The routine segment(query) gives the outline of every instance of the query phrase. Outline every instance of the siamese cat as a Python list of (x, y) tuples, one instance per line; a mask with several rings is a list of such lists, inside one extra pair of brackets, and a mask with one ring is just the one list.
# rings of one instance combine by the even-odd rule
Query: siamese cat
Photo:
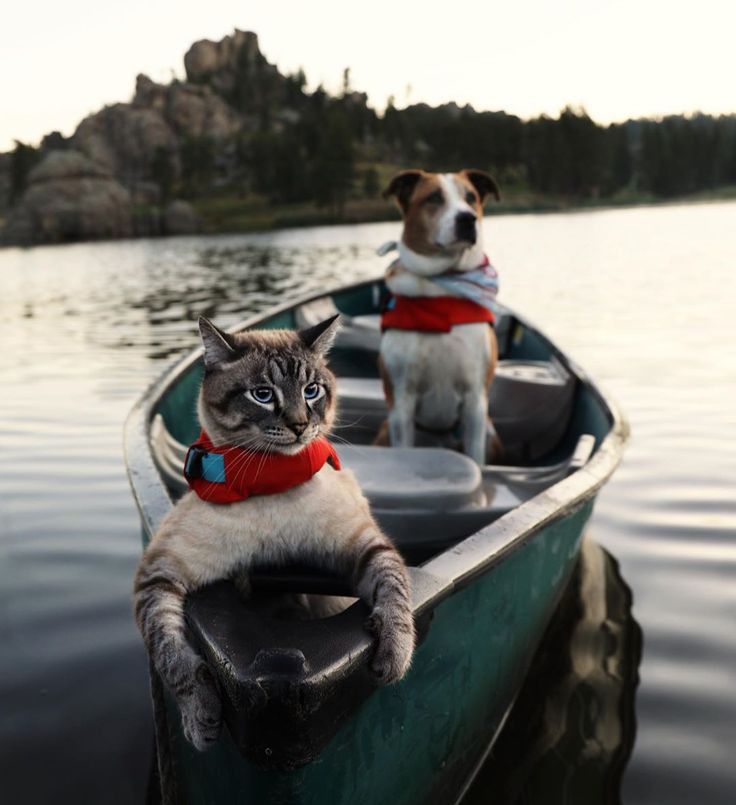
[(200, 319), (205, 371), (197, 405), (202, 434), (188, 454), (185, 473), (191, 488), (165, 518), (144, 553), (135, 578), (134, 599), (136, 620), (155, 668), (179, 705), (185, 736), (199, 751), (207, 748), (219, 738), (222, 716), (220, 695), (213, 674), (187, 639), (183, 606), (188, 593), (217, 580), (236, 577), (242, 583), (252, 565), (304, 561), (352, 577), (355, 592), (372, 610), (365, 626), (377, 640), (370, 670), (379, 684), (400, 680), (409, 667), (415, 644), (409, 575), (401, 555), (377, 524), (351, 470), (341, 468), (339, 458), (327, 439), (336, 414), (336, 380), (324, 359), (337, 331), (337, 316), (311, 328), (298, 332), (283, 330), (248, 331), (234, 335), (223, 333), (205, 318)]

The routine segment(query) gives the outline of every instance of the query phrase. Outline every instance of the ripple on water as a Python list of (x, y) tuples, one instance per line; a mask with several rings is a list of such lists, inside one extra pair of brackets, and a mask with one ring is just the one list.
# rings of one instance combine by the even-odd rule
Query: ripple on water
[[(143, 802), (150, 749), (150, 719), (144, 659), (130, 613), (130, 582), (139, 548), (138, 524), (122, 466), (121, 425), (135, 397), (174, 357), (195, 343), (197, 314), (205, 314), (225, 326), (298, 294), (379, 274), (385, 264), (372, 250), (398, 233), (395, 223), (262, 234), (75, 245), (0, 252), (3, 287), (0, 328), (0, 604), (3, 651), (0, 656), (4, 798), (21, 789), (27, 802), (105, 802), (113, 784), (119, 804)], [(736, 295), (734, 203), (545, 216), (509, 216), (486, 220), (489, 251), (501, 275), (501, 298), (538, 324), (617, 397), (632, 423), (632, 439), (623, 466), (600, 496), (590, 530), (620, 562), (622, 575), (633, 591), (633, 613), (643, 630), (643, 652), (636, 701), (636, 739), (622, 789), (626, 805), (731, 805), (736, 787), (736, 696), (733, 617), (736, 564), (734, 509), (736, 398), (736, 321), (729, 310)], [(567, 738), (546, 765), (529, 757), (533, 736), (510, 754), (509, 766), (542, 783), (523, 802), (550, 805), (549, 797), (583, 759), (569, 753), (590, 716), (571, 709)], [(556, 710), (542, 676), (529, 712)], [(483, 803), (508, 780), (495, 778), (480, 792)], [(580, 684), (577, 702), (585, 704), (596, 689)]]

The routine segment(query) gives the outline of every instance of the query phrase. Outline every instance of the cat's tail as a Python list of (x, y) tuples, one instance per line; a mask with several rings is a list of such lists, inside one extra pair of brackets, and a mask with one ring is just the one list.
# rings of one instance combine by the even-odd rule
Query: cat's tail
[(176, 560), (152, 544), (145, 552), (137, 571), (134, 586), (134, 609), (136, 622), (154, 666), (179, 705), (185, 737), (199, 750), (204, 750), (218, 739), (221, 727), (221, 702), (214, 677), (202, 659), (187, 640), (184, 611), (185, 597), (190, 588), (186, 573)]

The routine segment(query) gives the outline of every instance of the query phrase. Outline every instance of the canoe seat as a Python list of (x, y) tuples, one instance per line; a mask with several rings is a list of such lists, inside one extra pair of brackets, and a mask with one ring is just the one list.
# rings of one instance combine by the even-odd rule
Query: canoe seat
[(344, 466), (354, 472), (364, 493), (369, 499), (374, 509), (424, 510), (430, 512), (453, 510), (482, 502), (482, 474), (477, 464), (462, 454), (439, 448), (414, 449), (359, 446), (337, 446), (337, 451)]
[[(575, 386), (573, 376), (556, 361), (535, 361), (503, 360), (499, 362), (490, 394), (489, 411), (507, 454), (507, 460), (516, 463), (533, 462), (553, 450), (563, 437), (571, 417)], [(338, 426), (336, 433), (351, 443), (371, 444), (388, 414), (381, 381), (375, 377), (340, 376), (338, 387)], [(440, 441), (439, 437), (417, 431), (418, 446), (453, 446), (454, 437)]]

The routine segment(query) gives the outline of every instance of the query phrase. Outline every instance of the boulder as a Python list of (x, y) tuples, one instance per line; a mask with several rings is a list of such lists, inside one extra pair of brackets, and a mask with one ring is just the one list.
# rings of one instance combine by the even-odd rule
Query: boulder
[(166, 107), (168, 88), (166, 85), (158, 84), (144, 74), (139, 74), (136, 79), (136, 88), (133, 101), (133, 105), (153, 109), (163, 113)]
[(266, 61), (260, 51), (257, 34), (250, 32), (245, 32), (236, 29), (232, 35), (226, 36), (218, 42), (203, 40), (194, 43), (184, 56), (184, 65), (188, 81), (195, 83), (210, 83), (220, 94), (228, 94), (233, 88), (239, 65), (244, 63), (252, 67)]
[(20, 202), (9, 212), (2, 240), (9, 243), (53, 243), (104, 238), (126, 237), (132, 235), (131, 198), (129, 192), (102, 166), (98, 165), (76, 150), (51, 151), (30, 173), (27, 188)]
[(196, 233), (199, 229), (199, 220), (191, 204), (182, 200), (174, 200), (165, 206), (163, 222), (163, 234), (170, 235), (180, 235)]
[(221, 142), (234, 135), (240, 129), (240, 121), (236, 113), (226, 104), (224, 100), (213, 92), (209, 86), (180, 83), (174, 83), (168, 89), (166, 117), (170, 125), (181, 137), (198, 138), (207, 138), (215, 142)]
[(216, 95), (220, 95), (241, 112), (246, 114), (257, 113), (267, 96), (270, 105), (278, 107), (288, 98), (289, 81), (278, 71), (276, 66), (269, 63), (260, 51), (257, 35), (251, 32), (244, 32), (236, 29), (231, 36), (227, 36), (218, 42), (203, 40), (194, 43), (185, 56), (184, 60), (188, 83), (210, 86)]
[(28, 175), (28, 186), (43, 184), (60, 180), (91, 178), (111, 179), (112, 175), (106, 168), (94, 162), (77, 151), (71, 150), (50, 151), (43, 160), (32, 169)]
[(159, 148), (175, 155), (178, 144), (177, 137), (159, 110), (135, 105), (119, 103), (104, 108), (99, 112), (84, 119), (77, 128), (72, 138), (73, 147), (116, 176), (126, 187), (133, 189), (136, 182), (150, 178), (155, 157)]

